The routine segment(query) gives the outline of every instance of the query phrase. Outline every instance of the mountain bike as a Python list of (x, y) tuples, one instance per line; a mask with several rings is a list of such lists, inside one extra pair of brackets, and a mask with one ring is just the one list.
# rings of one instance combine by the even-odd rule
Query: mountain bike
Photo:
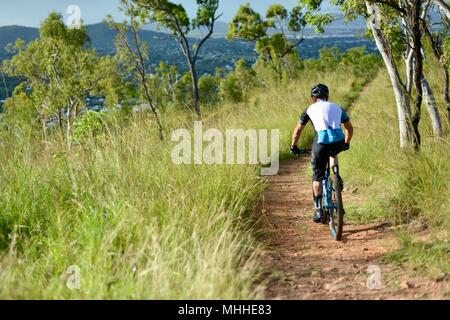
[[(328, 224), (332, 237), (337, 241), (341, 241), (342, 237), (344, 221), (345, 210), (344, 209), (342, 197), (343, 179), (337, 174), (331, 174), (330, 163), (330, 159), (328, 161), (325, 178), (322, 182), (323, 190), (323, 200), (324, 216), (323, 223)], [(336, 156), (336, 154), (330, 154), (330, 156)]]
[[(337, 241), (341, 241), (342, 239), (345, 212), (342, 197), (343, 181), (338, 173), (331, 174), (331, 170), (330, 159), (328, 159), (327, 167), (326, 171), (325, 178), (322, 182), (323, 192), (322, 207), (324, 211), (324, 215), (323, 224), (328, 224), (331, 235)], [(337, 152), (330, 152), (329, 156), (332, 157), (336, 156), (343, 151), (349, 150), (348, 149), (344, 149)], [(301, 149), (299, 155), (312, 151), (310, 150)]]

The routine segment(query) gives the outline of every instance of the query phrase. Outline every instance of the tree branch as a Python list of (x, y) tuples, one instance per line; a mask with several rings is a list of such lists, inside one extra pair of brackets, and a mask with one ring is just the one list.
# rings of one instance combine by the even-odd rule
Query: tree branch
[(293, 44), (284, 52), (278, 57), (282, 58), (284, 57), (291, 52), (302, 43), (305, 39), (303, 36), (301, 39), (294, 44)]
[(215, 22), (224, 14), (220, 14), (219, 16), (211, 18), (211, 22), (209, 26), (209, 31), (207, 35), (201, 40), (196, 49), (193, 60), (193, 64), (195, 65), (197, 61), (200, 50), (204, 44), (212, 35), (214, 31)]
[(369, 2), (374, 3), (383, 4), (392, 8), (398, 12), (404, 15), (407, 15), (407, 10), (406, 10), (395, 3), (395, 2), (387, 0), (369, 0)]

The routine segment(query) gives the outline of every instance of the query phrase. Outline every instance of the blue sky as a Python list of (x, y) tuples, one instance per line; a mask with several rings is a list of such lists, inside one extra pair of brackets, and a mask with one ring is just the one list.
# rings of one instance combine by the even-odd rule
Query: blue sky
[[(100, 22), (105, 18), (107, 14), (112, 14), (115, 18), (120, 18), (120, 14), (117, 12), (118, 0), (0, 0), (0, 26), (5, 25), (19, 25), (37, 27), (51, 11), (54, 11), (65, 14), (67, 9), (71, 5), (78, 5), (81, 9), (81, 15), (84, 22), (88, 24)], [(227, 22), (231, 20), (240, 5), (250, 2), (254, 8), (263, 13), (271, 3), (281, 3), (287, 7), (291, 7), (295, 5), (298, 0), (221, 0), (222, 3), (220, 11), (224, 14), (221, 20)], [(176, 2), (182, 3), (188, 11), (191, 16), (195, 14), (196, 4), (196, 0), (173, 0)]]

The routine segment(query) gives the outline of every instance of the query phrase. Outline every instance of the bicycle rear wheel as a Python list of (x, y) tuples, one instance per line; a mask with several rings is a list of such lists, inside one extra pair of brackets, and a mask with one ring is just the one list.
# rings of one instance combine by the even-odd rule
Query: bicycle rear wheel
[(330, 217), (329, 225), (330, 231), (334, 239), (338, 241), (342, 240), (343, 227), (344, 223), (344, 210), (342, 198), (342, 192), (340, 183), (337, 176), (333, 175), (329, 180), (332, 200), (331, 203), (332, 207), (330, 211)]

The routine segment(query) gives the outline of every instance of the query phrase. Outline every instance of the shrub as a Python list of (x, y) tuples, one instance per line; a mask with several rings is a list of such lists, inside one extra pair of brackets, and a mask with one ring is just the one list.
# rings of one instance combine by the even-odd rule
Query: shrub
[(227, 74), (220, 84), (220, 97), (224, 100), (226, 100), (237, 103), (241, 102), (246, 101), (251, 90), (252, 89), (257, 86), (256, 75), (255, 71), (247, 66), (246, 60), (241, 59), (236, 62), (234, 71)]
[(104, 122), (100, 114), (96, 112), (88, 111), (82, 116), (74, 123), (74, 138), (79, 141), (83, 141), (88, 139), (97, 137), (101, 133), (104, 128)]

